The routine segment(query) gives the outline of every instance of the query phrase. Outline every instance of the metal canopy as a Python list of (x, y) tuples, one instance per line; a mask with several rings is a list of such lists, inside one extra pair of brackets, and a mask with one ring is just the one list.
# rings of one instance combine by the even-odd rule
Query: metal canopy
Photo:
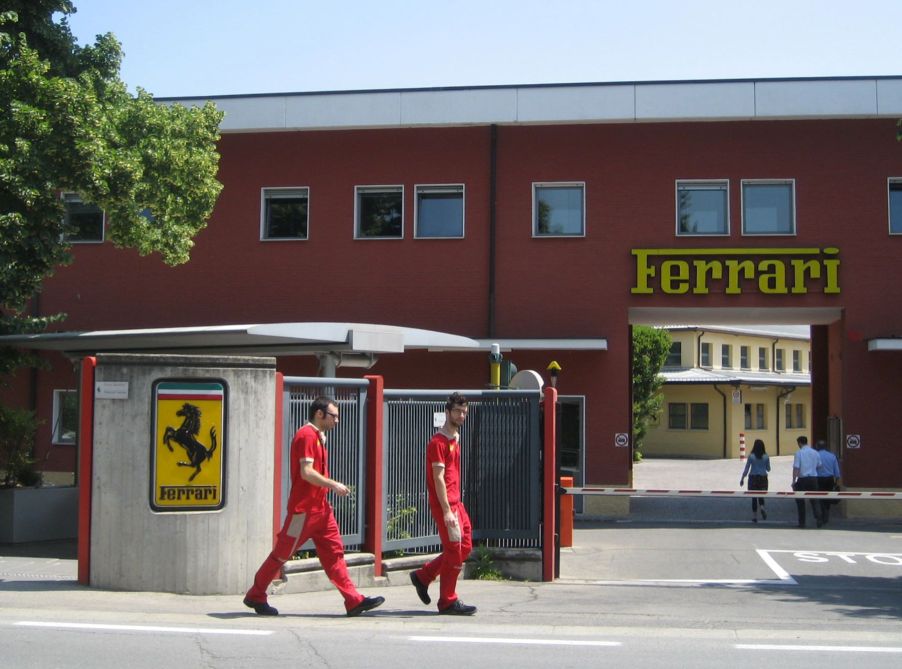
[(234, 354), (280, 356), (333, 354), (339, 356), (374, 356), (381, 353), (399, 353), (412, 349), (426, 349), (435, 351), (480, 350), (480, 342), (466, 337), (429, 330), (385, 325), (348, 323), (297, 323), (230, 325), (51, 333), (0, 336), (0, 345), (32, 349), (58, 351), (70, 356), (92, 355), (99, 352), (124, 352), (202, 354)]

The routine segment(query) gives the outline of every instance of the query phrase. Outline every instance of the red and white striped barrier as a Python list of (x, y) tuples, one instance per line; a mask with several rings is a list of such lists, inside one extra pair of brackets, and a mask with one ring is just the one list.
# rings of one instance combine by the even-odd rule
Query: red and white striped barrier
[(739, 437), (739, 457), (740, 461), (746, 460), (746, 447), (745, 434), (740, 432)]
[(653, 497), (762, 497), (797, 498), (812, 497), (831, 499), (902, 499), (902, 492), (859, 491), (765, 491), (729, 490), (672, 490), (593, 487), (570, 487), (561, 489), (563, 493), (575, 495), (599, 495)]

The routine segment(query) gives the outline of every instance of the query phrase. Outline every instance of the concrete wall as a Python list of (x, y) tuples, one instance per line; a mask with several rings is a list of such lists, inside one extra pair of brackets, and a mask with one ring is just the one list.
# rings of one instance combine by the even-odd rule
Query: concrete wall
[[(272, 547), (275, 419), (275, 360), (271, 358), (231, 357), (201, 357), (98, 354), (95, 382), (128, 381), (128, 399), (95, 399), (90, 551), (90, 585), (117, 589), (195, 594), (236, 594), (245, 592), (256, 569)], [(154, 513), (150, 506), (150, 456), (154, 443), (152, 432), (152, 383), (161, 378), (193, 379), (220, 378), (228, 384), (225, 445), (224, 507), (217, 511)]]

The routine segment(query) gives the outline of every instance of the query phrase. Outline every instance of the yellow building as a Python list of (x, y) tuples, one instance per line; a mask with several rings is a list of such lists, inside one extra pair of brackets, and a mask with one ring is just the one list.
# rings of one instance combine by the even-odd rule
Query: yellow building
[(646, 435), (642, 449), (644, 456), (657, 457), (739, 458), (742, 436), (749, 453), (755, 439), (762, 439), (770, 455), (791, 455), (797, 450), (796, 438), (801, 435), (810, 436), (811, 413), (810, 332), (807, 326), (687, 326), (666, 326), (672, 338), (672, 347), (662, 373), (665, 383), (662, 389), (664, 400), (661, 414)]

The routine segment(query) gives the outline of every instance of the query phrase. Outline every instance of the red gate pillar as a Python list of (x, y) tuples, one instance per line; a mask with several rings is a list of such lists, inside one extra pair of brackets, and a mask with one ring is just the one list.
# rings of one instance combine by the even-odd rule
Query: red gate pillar
[(364, 550), (374, 555), (374, 576), (383, 576), (382, 559), (383, 513), (383, 428), (384, 378), (378, 375), (363, 376), (370, 384), (367, 396), (367, 456), (366, 479), (366, 529), (364, 539)]
[(77, 580), (80, 585), (90, 585), (91, 510), (92, 506), (94, 391), (96, 357), (85, 357), (81, 364), (80, 387), (80, 407), (78, 443), (78, 492), (79, 502), (77, 552)]

